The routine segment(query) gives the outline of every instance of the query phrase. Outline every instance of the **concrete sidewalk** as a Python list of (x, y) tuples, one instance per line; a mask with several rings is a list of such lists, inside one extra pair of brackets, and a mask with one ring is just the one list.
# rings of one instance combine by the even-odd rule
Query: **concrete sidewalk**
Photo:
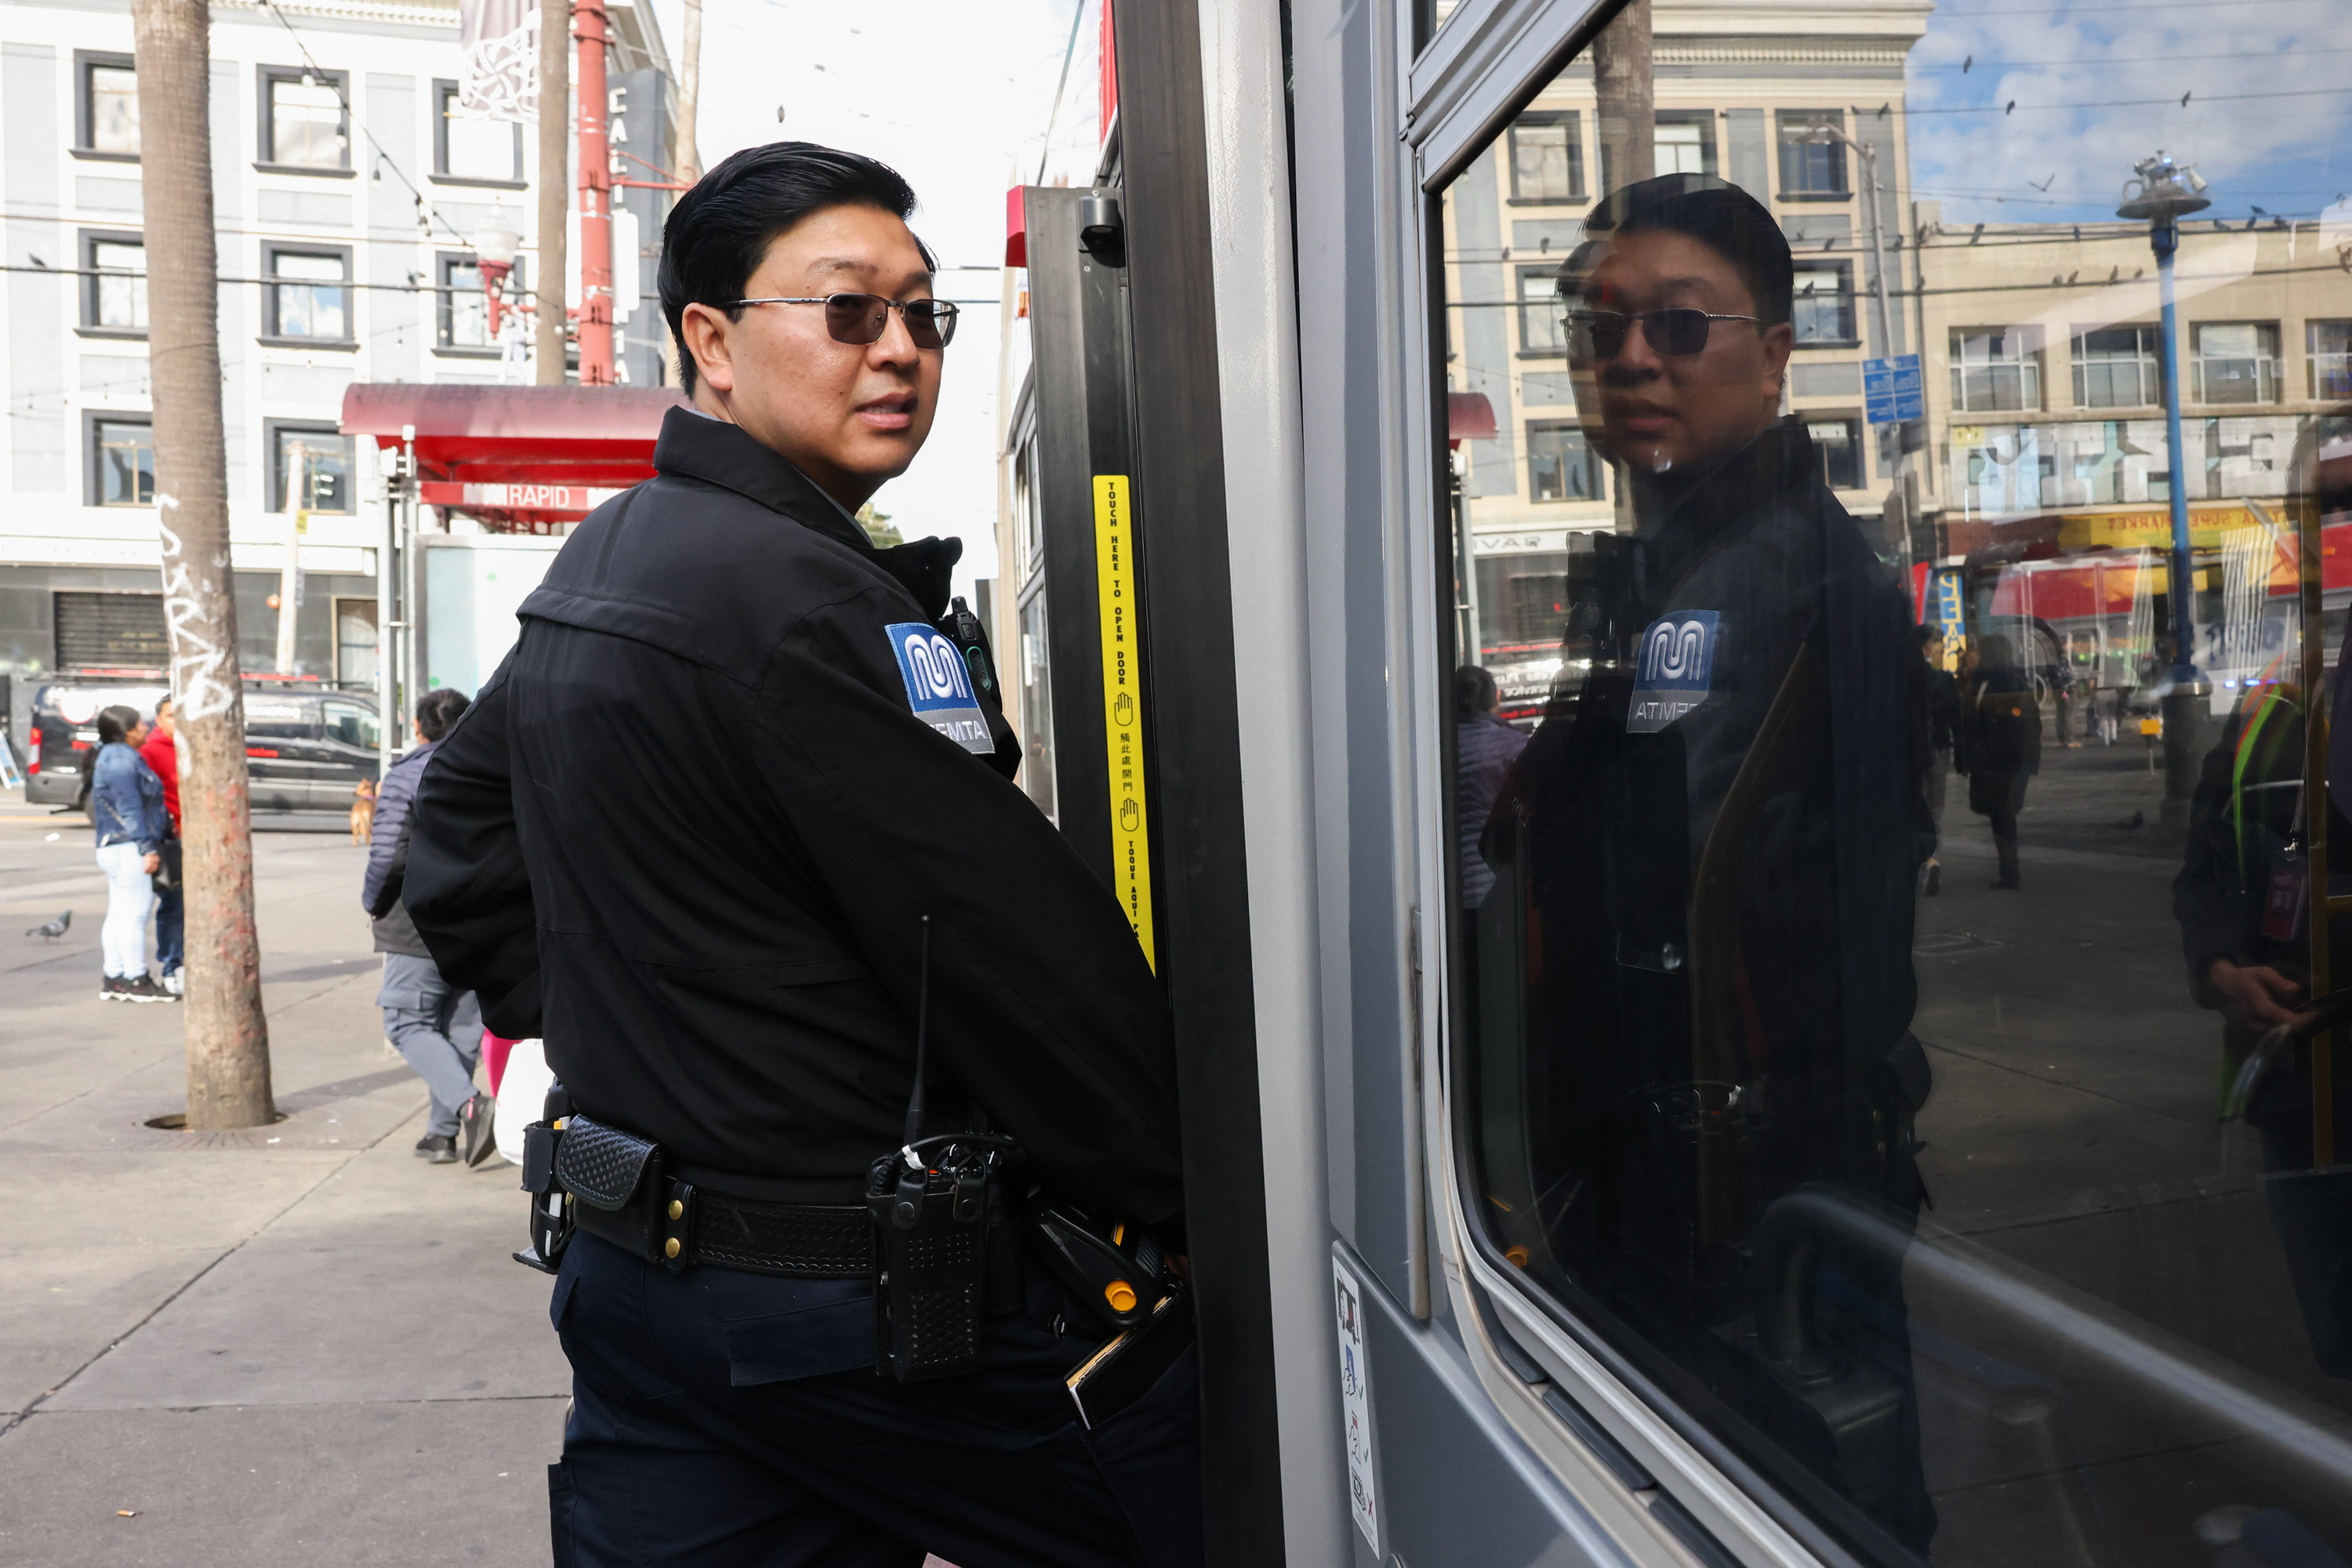
[[(339, 835), (257, 834), (257, 878), (278, 1125), (226, 1135), (161, 1131), (144, 1124), (185, 1104), (179, 1008), (100, 1004), (97, 937), (105, 898), (86, 820), (8, 803), (0, 814), (0, 1560), (14, 1564), (546, 1563), (545, 1466), (557, 1456), (570, 1375), (546, 1320), (547, 1281), (508, 1258), (523, 1236), (524, 1206), (511, 1164), (431, 1167), (412, 1154), (425, 1100), (420, 1084), (384, 1043), (373, 998), (379, 972), (356, 894), (363, 852)], [(52, 945), (19, 933), (70, 907), (69, 937)]]

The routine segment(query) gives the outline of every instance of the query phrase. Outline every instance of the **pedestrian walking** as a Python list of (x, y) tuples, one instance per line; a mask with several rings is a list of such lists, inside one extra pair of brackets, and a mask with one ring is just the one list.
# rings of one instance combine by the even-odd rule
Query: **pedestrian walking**
[(149, 972), (146, 962), (146, 923), (154, 906), (153, 877), (161, 865), (161, 849), (170, 832), (162, 781), (137, 751), (147, 727), (135, 709), (113, 704), (97, 715), (98, 751), (90, 773), (89, 808), (96, 836), (98, 863), (109, 880), (109, 899), (101, 931), (103, 963), (101, 1000), (144, 1003), (177, 1000)]
[(1478, 847), (1511, 764), (1528, 743), (1528, 734), (1496, 716), (1500, 695), (1493, 674), (1481, 666), (1465, 665), (1454, 670), (1453, 689), (1455, 707), (1456, 778), (1464, 908), (1475, 910), (1483, 902), (1494, 881), (1493, 872)]
[(157, 967), (160, 984), (174, 996), (184, 994), (184, 920), (180, 795), (175, 736), (175, 705), (171, 697), (159, 700), (152, 725), (139, 752), (142, 758), (158, 776), (171, 832), (159, 851), (159, 869), (154, 883), (157, 900), (155, 918)]
[(426, 1128), (414, 1152), (434, 1163), (479, 1164), (494, 1149), (494, 1103), (472, 1081), (485, 1034), (478, 1003), (473, 994), (445, 980), (402, 900), (414, 824), (412, 812), (417, 784), (431, 756), (469, 703), (463, 693), (444, 688), (429, 692), (418, 702), (415, 721), (415, 746), (389, 770), (378, 794), (362, 898), (373, 921), (374, 949), (384, 954), (383, 978), (378, 999), (387, 1037), (427, 1087), (431, 1103)]
[(2040, 770), (2042, 718), (2029, 673), (2019, 666), (2014, 645), (2006, 635), (1993, 634), (1983, 637), (1981, 660), (1966, 695), (1969, 810), (1990, 818), (2000, 868), (1994, 889), (2013, 891), (2021, 886), (2016, 820), (2023, 805), (2028, 780)]
[[(682, 196), (666, 224), (660, 292), (690, 405), (667, 413), (649, 479), (589, 515), (521, 607), (518, 644), (426, 768), (415, 802), (408, 908), (454, 981), (477, 987), (499, 1035), (541, 1038), (570, 1106), (557, 1152), (633, 1206), (574, 1203), (550, 1309), (575, 1376), (562, 1460), (549, 1476), (556, 1559), (568, 1564), (988, 1562), (1069, 1568), (1197, 1568), (1202, 1562), (1197, 1361), (1185, 1292), (1173, 1034), (1167, 1001), (1118, 901), (1013, 779), (1021, 752), (998, 707), (985, 640), (949, 602), (953, 539), (877, 546), (854, 515), (924, 444), (956, 320), (907, 220), (916, 198), (899, 174), (861, 155), (790, 142), (736, 153)], [(976, 1151), (1013, 1144), (1024, 1158), (1035, 1244), (994, 1253), (957, 1234), (877, 1226), (868, 1183), (937, 1157), (985, 1215), (1015, 1213)], [(986, 1281), (936, 1293), (876, 1261), (916, 1245)], [(1119, 1258), (1116, 1289), (1075, 1286), (1043, 1238), (1082, 1231), (1088, 1257)], [(1135, 1373), (1116, 1389), (1097, 1379), (1123, 1314), (1144, 1306)], [(944, 1206), (913, 1198), (910, 1223), (946, 1226)], [(677, 758), (699, 759), (697, 788), (675, 788)], [(877, 1377), (877, 1321), (893, 1335)]]
[(1954, 770), (1956, 728), (1961, 713), (1956, 676), (1942, 667), (1944, 636), (1936, 626), (1924, 625), (1916, 629), (1920, 663), (1914, 678), (1915, 731), (1925, 799), (1931, 830), (1920, 875), (1921, 892), (1933, 897), (1940, 892), (1941, 867), (1935, 851), (1939, 845), (1949, 776)]

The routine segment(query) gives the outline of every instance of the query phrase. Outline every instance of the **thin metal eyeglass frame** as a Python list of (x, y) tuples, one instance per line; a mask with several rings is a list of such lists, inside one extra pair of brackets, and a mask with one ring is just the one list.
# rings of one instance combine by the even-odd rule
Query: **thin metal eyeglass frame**
[[(822, 297), (761, 297), (719, 303), (715, 308), (726, 310), (775, 303), (812, 303), (831, 307), (835, 300), (847, 299), (877, 301), (886, 308), (898, 310), (903, 318), (910, 306), (929, 306), (939, 342), (935, 346), (941, 351), (951, 342), (961, 309), (952, 302), (934, 300), (892, 300), (870, 292), (843, 291)], [(877, 326), (872, 336), (861, 339), (844, 338), (827, 322), (835, 341), (854, 346), (867, 346), (880, 339), (883, 329)], [(916, 342), (917, 349), (928, 352), (933, 346)], [(914, 337), (914, 327), (909, 323), (909, 337)]]
[[(1640, 325), (1643, 340), (1652, 352), (1669, 357), (1688, 357), (1704, 352), (1707, 342), (1703, 338), (1696, 348), (1678, 349), (1659, 341), (1660, 319), (1670, 316), (1700, 316), (1709, 324), (1721, 321), (1743, 321), (1765, 326), (1765, 319), (1746, 315), (1703, 312), (1688, 307), (1673, 307), (1653, 311), (1632, 313), (1571, 309), (1562, 310), (1563, 324), (1570, 335), (1570, 356), (1594, 362), (1612, 360), (1621, 354), (1635, 323)], [(1596, 341), (1590, 354), (1580, 354), (1575, 346), (1576, 324), (1580, 317), (1589, 320), (1604, 317), (1623, 324), (1623, 332), (1612, 351), (1602, 354)]]

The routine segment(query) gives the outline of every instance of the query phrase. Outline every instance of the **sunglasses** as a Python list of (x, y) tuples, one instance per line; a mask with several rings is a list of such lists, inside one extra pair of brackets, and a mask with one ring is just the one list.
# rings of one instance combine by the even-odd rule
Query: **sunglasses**
[(823, 304), (828, 331), (835, 342), (863, 347), (877, 342), (884, 333), (889, 311), (899, 310), (914, 346), (922, 351), (942, 350), (953, 338), (959, 310), (954, 303), (934, 300), (895, 301), (872, 293), (843, 292), (819, 297), (775, 297), (739, 300), (717, 307), (727, 310), (766, 304)]
[(1570, 356), (1580, 361), (1609, 361), (1618, 357), (1634, 323), (1640, 322), (1647, 347), (1664, 356), (1689, 356), (1706, 349), (1713, 321), (1730, 321), (1762, 324), (1762, 319), (1745, 315), (1714, 314), (1689, 308), (1675, 308), (1634, 314), (1578, 309), (1565, 312)]

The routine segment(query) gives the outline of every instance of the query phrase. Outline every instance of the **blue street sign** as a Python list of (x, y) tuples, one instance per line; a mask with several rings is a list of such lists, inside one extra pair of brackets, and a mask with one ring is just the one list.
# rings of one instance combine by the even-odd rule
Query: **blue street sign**
[(1920, 356), (1915, 353), (1886, 358), (1866, 359), (1864, 363), (1864, 383), (1867, 421), (1873, 425), (1893, 424), (1924, 418), (1923, 374)]

